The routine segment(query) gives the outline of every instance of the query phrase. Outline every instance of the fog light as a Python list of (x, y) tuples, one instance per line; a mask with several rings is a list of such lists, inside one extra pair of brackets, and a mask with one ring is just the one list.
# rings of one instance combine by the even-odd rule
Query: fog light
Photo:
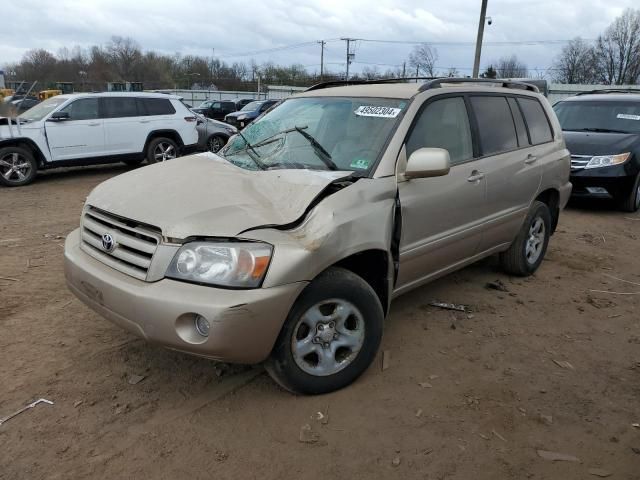
[(196, 330), (200, 335), (204, 337), (208, 337), (209, 333), (210, 327), (209, 321), (205, 318), (199, 315), (197, 315), (195, 319), (195, 326)]
[(599, 187), (586, 187), (587, 191), (592, 194), (608, 194), (608, 192), (605, 188)]

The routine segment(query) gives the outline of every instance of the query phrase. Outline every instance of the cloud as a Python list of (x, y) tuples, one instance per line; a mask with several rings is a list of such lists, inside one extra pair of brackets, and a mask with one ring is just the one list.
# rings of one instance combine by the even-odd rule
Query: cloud
[[(145, 50), (186, 54), (215, 55), (226, 61), (248, 61), (253, 57), (257, 62), (300, 63), (311, 69), (318, 68), (320, 47), (314, 43), (301, 47), (250, 56), (237, 56), (242, 53), (323, 39), (335, 39), (327, 44), (325, 60), (331, 70), (344, 69), (345, 46), (339, 37), (436, 42), (467, 42), (467, 45), (441, 45), (437, 47), (441, 69), (455, 65), (463, 74), (471, 71), (480, 0), (449, 0), (445, 2), (425, 2), (421, 0), (276, 0), (245, 0), (238, 2), (215, 0), (183, 0), (179, 2), (167, 0), (57, 0), (54, 8), (44, 8), (40, 0), (23, 0), (3, 5), (3, 20), (0, 65), (17, 61), (29, 49), (44, 48), (55, 53), (59, 48), (104, 44), (114, 35), (133, 37)], [(575, 37), (595, 38), (623, 9), (636, 6), (636, 0), (617, 0), (614, 6), (611, 1), (587, 0), (578, 3), (555, 0), (524, 2), (520, 0), (490, 0), (487, 14), (493, 17), (493, 25), (485, 29), (485, 41), (557, 40)], [(354, 70), (359, 70), (369, 63), (400, 66), (411, 51), (412, 45), (357, 42)], [(514, 53), (530, 66), (548, 67), (562, 45), (493, 46), (489, 43), (483, 50), (483, 63)]]

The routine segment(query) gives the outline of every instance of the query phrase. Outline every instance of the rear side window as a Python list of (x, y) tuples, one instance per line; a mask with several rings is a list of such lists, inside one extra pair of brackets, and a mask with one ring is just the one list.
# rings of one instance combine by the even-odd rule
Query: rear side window
[(477, 122), (482, 155), (492, 155), (516, 149), (518, 145), (514, 123), (509, 106), (505, 97), (497, 96), (472, 96), (470, 99)]
[(529, 131), (531, 142), (534, 145), (549, 142), (553, 140), (553, 134), (546, 115), (542, 106), (538, 100), (526, 98), (518, 98), (518, 102), (522, 109)]
[(516, 129), (518, 141), (518, 145), (521, 147), (525, 147), (529, 145), (529, 140), (526, 128), (522, 114), (518, 105), (514, 98), (508, 98), (508, 101), (511, 111)]
[(470, 159), (473, 155), (471, 132), (465, 103), (463, 97), (453, 97), (433, 101), (423, 110), (413, 128), (406, 144), (407, 156), (420, 148), (442, 148), (448, 150), (452, 166)]
[(139, 110), (141, 115), (149, 116), (164, 115), (171, 115), (176, 113), (176, 111), (169, 99), (157, 98), (138, 98), (137, 101)]
[(86, 98), (77, 100), (60, 110), (69, 113), (70, 120), (83, 120), (98, 119), (98, 98)]
[(105, 118), (113, 118), (134, 117), (139, 115), (138, 112), (135, 97), (108, 97), (104, 98), (103, 97)]
[(235, 110), (235, 104), (232, 102), (223, 102), (222, 106), (224, 110), (231, 110), (231, 111)]

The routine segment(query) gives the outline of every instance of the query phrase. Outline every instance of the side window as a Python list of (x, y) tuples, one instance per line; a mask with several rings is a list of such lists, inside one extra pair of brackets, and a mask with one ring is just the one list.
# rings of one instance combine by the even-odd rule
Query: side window
[(137, 101), (139, 110), (141, 115), (151, 116), (166, 115), (171, 115), (176, 113), (176, 111), (169, 99), (155, 98), (138, 98)]
[(98, 111), (98, 104), (99, 102), (98, 98), (86, 98), (76, 100), (61, 110), (61, 111), (68, 112), (71, 120), (87, 120), (99, 118)]
[(492, 155), (511, 150), (516, 149), (518, 145), (513, 118), (506, 98), (501, 96), (472, 96), (470, 99), (477, 122), (482, 155)]
[(442, 148), (448, 150), (452, 165), (471, 159), (473, 154), (471, 131), (465, 103), (463, 97), (453, 97), (433, 101), (423, 110), (413, 128), (406, 143), (407, 157), (420, 148)]
[(522, 114), (515, 99), (513, 98), (508, 98), (509, 107), (510, 107), (516, 129), (518, 141), (518, 145), (521, 147), (525, 147), (529, 145), (529, 140), (526, 128)]
[(553, 134), (546, 115), (542, 106), (538, 100), (527, 98), (518, 98), (518, 102), (522, 109), (529, 131), (531, 142), (534, 145), (549, 142), (553, 140)]
[(139, 115), (138, 112), (135, 97), (104, 97), (103, 99), (105, 112), (104, 113), (104, 118), (113, 118), (134, 117)]

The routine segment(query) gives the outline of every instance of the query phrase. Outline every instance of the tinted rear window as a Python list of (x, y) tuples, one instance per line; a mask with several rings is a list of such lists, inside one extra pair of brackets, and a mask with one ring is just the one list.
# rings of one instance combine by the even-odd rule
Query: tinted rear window
[(478, 125), (479, 137), (482, 151), (482, 155), (491, 155), (515, 149), (518, 147), (513, 119), (511, 113), (509, 106), (505, 97), (495, 96), (477, 96), (470, 98)]
[(509, 98), (508, 101), (511, 111), (516, 129), (519, 147), (524, 147), (529, 145), (529, 140), (526, 128), (522, 114), (520, 109), (515, 99), (513, 98)]
[(525, 98), (518, 98), (518, 102), (522, 109), (529, 131), (531, 139), (531, 143), (535, 145), (552, 141), (553, 137), (552, 131), (545, 113), (542, 106), (538, 100)]
[(111, 118), (134, 117), (139, 115), (136, 104), (136, 99), (133, 97), (108, 97), (103, 99), (105, 114), (105, 118)]
[(171, 103), (170, 99), (156, 98), (138, 98), (137, 100), (141, 115), (151, 116), (158, 115), (171, 115), (176, 113), (175, 109)]

